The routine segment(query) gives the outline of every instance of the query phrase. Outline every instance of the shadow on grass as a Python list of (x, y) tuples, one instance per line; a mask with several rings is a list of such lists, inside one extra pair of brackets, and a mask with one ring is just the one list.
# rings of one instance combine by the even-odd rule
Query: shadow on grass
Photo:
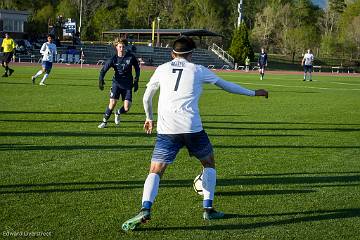
[[(318, 122), (280, 122), (282, 121), (276, 122), (271, 122), (249, 121), (232, 121), (222, 120), (210, 121), (204, 120), (203, 123), (214, 123), (237, 124), (249, 124), (253, 125), (262, 124), (277, 125), (281, 124), (294, 125), (310, 125), (308, 124), (315, 125), (327, 125), (350, 126), (360, 126), (360, 124), (356, 123), (340, 123), (322, 122), (324, 123)], [(64, 111), (60, 112), (56, 111), (14, 111), (10, 110), (8, 111), (2, 110), (0, 113), (3, 114), (31, 114), (29, 115), (35, 114), (39, 115), (40, 114), (48, 115), (52, 114), (59, 115), (101, 115), (105, 112), (95, 112), (83, 111), (85, 112), (77, 111)], [(206, 116), (215, 117), (234, 117), (249, 116), (244, 114), (219, 114), (213, 113), (215, 114), (200, 114), (204, 117)], [(127, 115), (133, 115), (144, 116), (143, 112), (131, 112), (125, 114)], [(155, 112), (154, 115), (158, 115)], [(14, 121), (10, 119), (9, 121)]]
[[(96, 88), (96, 85), (84, 84), (65, 84), (49, 83), (51, 84), (47, 84), (47, 86), (38, 86), (38, 84), (37, 84), (31, 87), (38, 87), (42, 88), (54, 86), (62, 86), (79, 87), (91, 87)], [(32, 84), (29, 80), (28, 84), (27, 82), (6, 82), (2, 81), (1, 80), (0, 85), (27, 85), (31, 86)]]
[[(118, 151), (126, 149), (127, 150), (147, 150), (155, 148), (153, 145), (123, 145), (119, 144), (111, 145), (37, 145), (15, 144), (0, 144), (0, 151), (35, 151), (39, 150), (44, 151), (63, 151), (86, 150), (103, 150)], [(212, 145), (216, 149), (360, 149), (360, 146), (326, 146), (328, 145), (320, 146), (304, 145), (300, 146), (284, 145), (238, 145), (234, 146), (222, 145)], [(143, 136), (138, 133), (138, 136)]]
[[(68, 192), (94, 191), (115, 190), (143, 188), (144, 180), (126, 180), (122, 181), (105, 181), (83, 182), (42, 183), (36, 183), (0, 185), (0, 194), (12, 194), (35, 193)], [(285, 185), (294, 184), (309, 188), (309, 184), (323, 184), (321, 186), (327, 186), (327, 184), (337, 184), (336, 187), (340, 186), (345, 187), (352, 186), (360, 184), (360, 175), (338, 175), (334, 176), (313, 176), (291, 177), (259, 177), (228, 179), (218, 179), (217, 185), (221, 187), (241, 185), (253, 186), (256, 185)], [(231, 196), (272, 195), (295, 194), (303, 194), (316, 192), (316, 190), (310, 189), (268, 189), (264, 190), (225, 191), (223, 190), (215, 193), (220, 196)], [(192, 186), (193, 180), (162, 180), (160, 184), (161, 188), (165, 187), (176, 188), (188, 188)]]
[[(268, 221), (258, 221), (253, 223), (225, 224), (221, 224), (224, 220), (217, 220), (212, 221), (212, 225), (200, 226), (186, 226), (164, 227), (156, 227), (152, 228), (150, 227), (137, 229), (136, 231), (150, 231), (189, 230), (207, 230), (211, 231), (216, 230), (230, 230), (253, 229), (265, 227), (279, 226), (283, 225), (310, 222), (324, 221), (331, 220), (352, 218), (356, 217), (360, 217), (360, 208), (344, 208), (346, 209), (323, 210), (319, 210), (299, 212), (280, 213), (268, 214), (249, 215), (233, 214), (226, 214), (224, 219), (236, 218), (240, 220), (244, 218), (249, 218), (262, 217), (268, 218)], [(294, 215), (296, 216), (284, 219), (274, 220), (273, 221), (274, 217), (282, 217), (290, 216)], [(306, 215), (304, 216), (297, 216), (299, 215)]]
[[(340, 132), (356, 132), (360, 131), (360, 128), (339, 128), (341, 127), (333, 128), (322, 127), (318, 128), (284, 128), (280, 127), (276, 128), (262, 127), (255, 127), (257, 128), (251, 127), (239, 127), (219, 126), (210, 126), (206, 125), (208, 126), (204, 126), (204, 129), (217, 129), (222, 130), (226, 129), (231, 130), (251, 130), (264, 131), (262, 130), (269, 131), (321, 131)], [(231, 124), (231, 122), (228, 123)]]
[[(119, 137), (123, 136), (130, 137), (143, 137), (150, 136), (142, 132), (139, 127), (139, 132), (107, 132), (103, 131), (101, 132), (0, 132), (0, 136), (19, 137)], [(217, 137), (275, 137), (304, 137), (308, 135), (292, 134), (208, 134), (208, 136)], [(157, 135), (153, 134), (152, 136), (154, 137)]]
[(215, 195), (220, 196), (247, 196), (258, 195), (256, 196), (263, 195), (275, 195), (294, 194), (309, 193), (318, 192), (314, 190), (306, 190), (294, 189), (296, 190), (290, 189), (292, 190), (270, 190), (250, 191), (227, 191), (229, 192), (223, 191), (219, 191), (215, 193)]

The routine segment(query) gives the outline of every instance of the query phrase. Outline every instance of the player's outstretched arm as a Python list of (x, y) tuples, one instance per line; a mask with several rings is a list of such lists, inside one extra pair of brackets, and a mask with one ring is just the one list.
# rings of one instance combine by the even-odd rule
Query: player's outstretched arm
[(220, 79), (214, 84), (217, 86), (228, 92), (236, 94), (251, 96), (265, 96), (266, 98), (268, 97), (268, 93), (267, 91), (262, 89), (258, 90), (250, 90), (243, 87), (237, 84), (223, 80), (224, 79)]

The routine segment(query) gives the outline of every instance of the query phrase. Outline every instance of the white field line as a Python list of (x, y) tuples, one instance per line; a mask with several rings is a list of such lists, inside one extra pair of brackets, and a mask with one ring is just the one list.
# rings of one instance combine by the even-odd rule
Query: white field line
[[(295, 86), (291, 85), (273, 84), (259, 82), (257, 83), (244, 82), (238, 81), (233, 81), (231, 82), (247, 85), (252, 85), (271, 86), (277, 87), (294, 88), (306, 88), (311, 89), (330, 90), (334, 90), (353, 91), (360, 91), (360, 88), (354, 88), (350, 89), (342, 88), (332, 88), (324, 87), (306, 86)], [(228, 75), (225, 77), (237, 77), (238, 79), (238, 76), (232, 75)], [(266, 81), (265, 79), (264, 81)]]

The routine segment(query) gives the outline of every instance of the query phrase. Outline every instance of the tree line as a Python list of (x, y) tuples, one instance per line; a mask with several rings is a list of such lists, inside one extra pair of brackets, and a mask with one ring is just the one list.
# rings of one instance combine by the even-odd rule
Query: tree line
[[(30, 1), (12, 0), (1, 0), (0, 9), (27, 10), (32, 14), (28, 25), (30, 32), (36, 34), (47, 32), (49, 22), (54, 22), (59, 15), (79, 21), (80, 15), (80, 6), (82, 2), (82, 17), (81, 40), (100, 40), (102, 32), (114, 29), (127, 28), (150, 28), (153, 20), (160, 16), (160, 28), (203, 28), (224, 35), (223, 45), (225, 49), (230, 49), (234, 39), (240, 28), (236, 26), (238, 14), (237, 8), (238, 0), (92, 0), (34, 0)], [(294, 57), (308, 48), (312, 48), (317, 55), (328, 56), (337, 56), (348, 57), (352, 59), (360, 59), (360, 0), (329, 0), (327, 8), (323, 9), (315, 5), (309, 0), (243, 0), (243, 18), (244, 28), (251, 47), (257, 51), (261, 47), (265, 47), (269, 52), (274, 53), (288, 54)]]

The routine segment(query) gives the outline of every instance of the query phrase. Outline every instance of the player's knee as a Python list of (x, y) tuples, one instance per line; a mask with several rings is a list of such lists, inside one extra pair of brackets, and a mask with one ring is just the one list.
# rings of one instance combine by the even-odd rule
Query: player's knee
[(201, 164), (202, 164), (204, 168), (215, 168), (215, 162), (213, 154), (210, 155), (205, 158), (201, 159), (200, 158)]
[(114, 99), (110, 99), (109, 106), (110, 109), (114, 109), (116, 105), (117, 101)]
[(167, 165), (168, 164), (164, 163), (152, 162), (150, 167), (150, 171), (148, 172), (158, 174), (161, 178), (166, 169)]

